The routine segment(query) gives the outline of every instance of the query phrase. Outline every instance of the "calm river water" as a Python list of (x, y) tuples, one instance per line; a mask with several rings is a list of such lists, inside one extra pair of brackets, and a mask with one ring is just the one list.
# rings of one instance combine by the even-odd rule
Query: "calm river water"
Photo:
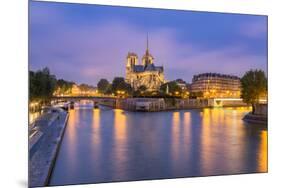
[(115, 109), (79, 109), (71, 110), (67, 127), (49, 185), (61, 185), (66, 184), (89, 183), (151, 179), (216, 175), (261, 172), (267, 172), (267, 128), (263, 126), (244, 123), (241, 119), (251, 109), (247, 108), (211, 108), (201, 109), (185, 110), (165, 112), (142, 113), (131, 112)]

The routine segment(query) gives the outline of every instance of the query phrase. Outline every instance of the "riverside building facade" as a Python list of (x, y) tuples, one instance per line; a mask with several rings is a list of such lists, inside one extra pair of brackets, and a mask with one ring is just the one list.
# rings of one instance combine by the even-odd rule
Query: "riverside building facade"
[(194, 75), (192, 81), (191, 88), (191, 92), (196, 93), (202, 93), (203, 97), (206, 98), (240, 98), (241, 91), (241, 87), (240, 78), (236, 76), (214, 73), (204, 73), (202, 74)]
[(156, 66), (154, 63), (154, 59), (152, 55), (150, 54), (148, 46), (148, 39), (147, 42), (147, 47), (145, 53), (142, 58), (142, 64), (138, 64), (138, 58), (137, 54), (129, 52), (127, 56), (126, 67), (126, 82), (130, 84), (134, 90), (138, 90), (137, 89), (142, 86), (145, 86), (147, 91), (157, 91), (164, 82), (165, 84), (164, 75), (164, 70), (163, 66)]

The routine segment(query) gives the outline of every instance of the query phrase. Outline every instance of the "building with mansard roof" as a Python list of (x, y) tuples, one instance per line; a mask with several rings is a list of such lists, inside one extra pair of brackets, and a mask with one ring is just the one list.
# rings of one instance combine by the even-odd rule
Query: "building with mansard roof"
[(203, 74), (194, 75), (192, 81), (191, 88), (191, 92), (200, 92), (202, 93), (204, 98), (240, 98), (241, 92), (241, 87), (240, 78), (236, 76), (223, 74), (213, 73), (201, 73)]

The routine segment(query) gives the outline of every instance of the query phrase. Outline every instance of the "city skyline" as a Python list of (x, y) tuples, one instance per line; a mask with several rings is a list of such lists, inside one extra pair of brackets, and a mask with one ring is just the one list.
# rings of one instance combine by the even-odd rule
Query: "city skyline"
[(250, 69), (261, 69), (267, 72), (267, 16), (262, 16), (185, 11), (154, 9), (141, 9), (122, 7), (60, 3), (30, 2), (30, 51), (29, 58), (31, 70), (36, 70), (47, 66), (59, 78), (94, 85), (102, 78), (106, 78), (111, 81), (116, 76), (125, 76), (126, 56), (128, 52), (133, 51), (140, 57), (145, 53), (147, 32), (149, 36), (149, 47), (157, 65), (165, 66), (165, 80), (174, 80), (180, 78), (190, 83), (193, 75), (204, 72), (215, 72), (240, 76)]

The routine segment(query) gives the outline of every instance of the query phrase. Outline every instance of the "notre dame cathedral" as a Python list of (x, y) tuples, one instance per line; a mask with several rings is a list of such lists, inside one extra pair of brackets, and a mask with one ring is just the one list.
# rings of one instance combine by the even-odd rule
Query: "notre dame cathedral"
[(126, 82), (128, 83), (136, 90), (141, 86), (145, 86), (147, 89), (147, 91), (154, 91), (159, 90), (160, 86), (164, 83), (165, 83), (164, 76), (164, 71), (163, 66), (155, 66), (153, 62), (154, 59), (152, 55), (150, 54), (148, 46), (148, 38), (147, 40), (147, 46), (146, 51), (143, 57), (142, 58), (142, 64), (138, 64), (138, 56), (134, 53), (129, 52), (127, 56), (126, 69)]

